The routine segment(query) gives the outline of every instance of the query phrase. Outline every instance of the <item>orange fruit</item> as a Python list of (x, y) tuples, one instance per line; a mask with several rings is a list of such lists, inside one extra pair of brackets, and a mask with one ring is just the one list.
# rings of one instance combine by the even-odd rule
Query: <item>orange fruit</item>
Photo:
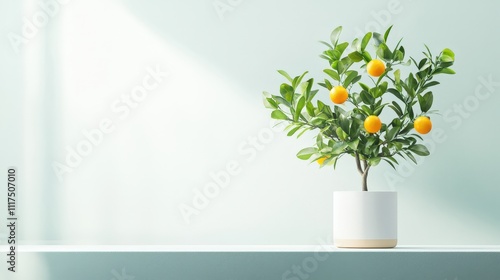
[(382, 123), (379, 117), (374, 115), (371, 115), (367, 117), (364, 122), (364, 126), (367, 132), (372, 133), (376, 133), (381, 129), (382, 125)]
[(429, 117), (425, 116), (419, 116), (421, 117), (417, 117), (414, 122), (414, 127), (417, 132), (421, 134), (426, 134), (430, 132), (432, 128), (432, 123)]
[(382, 75), (385, 72), (386, 68), (385, 63), (378, 59), (373, 59), (368, 63), (366, 68), (369, 75), (374, 77), (378, 77)]
[(343, 104), (348, 98), (348, 91), (344, 87), (339, 85), (332, 88), (330, 92), (330, 98), (333, 103), (338, 104)]
[(322, 157), (317, 160), (317, 162), (319, 165), (323, 165), (324, 161), (329, 157), (324, 156), (326, 157)]

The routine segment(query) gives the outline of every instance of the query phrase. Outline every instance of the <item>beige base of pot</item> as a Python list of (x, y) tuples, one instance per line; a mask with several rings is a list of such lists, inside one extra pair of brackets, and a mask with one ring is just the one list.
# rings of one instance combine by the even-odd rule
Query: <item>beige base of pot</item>
[(394, 248), (397, 244), (397, 239), (373, 239), (369, 240), (343, 239), (335, 239), (334, 241), (336, 246), (340, 248)]

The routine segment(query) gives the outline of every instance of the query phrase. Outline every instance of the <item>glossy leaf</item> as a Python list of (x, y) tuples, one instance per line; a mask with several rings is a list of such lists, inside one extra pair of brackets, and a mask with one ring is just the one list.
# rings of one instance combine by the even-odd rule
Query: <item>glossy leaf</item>
[(298, 121), (299, 118), (301, 114), (303, 107), (304, 109), (305, 103), (306, 101), (305, 96), (301, 96), (298, 101), (296, 107), (295, 113), (293, 117), (293, 119), (295, 122)]
[(390, 33), (390, 30), (391, 32), (393, 26), (391, 25), (386, 31), (384, 34), (384, 42), (387, 42), (388, 37)]
[(279, 110), (275, 110), (271, 113), (271, 117), (274, 119), (281, 120), (287, 120), (289, 119), (287, 115), (286, 114)]
[(421, 144), (416, 144), (412, 146), (410, 146), (409, 150), (416, 154), (420, 156), (426, 156), (430, 155), (430, 153), (426, 147), (427, 146), (425, 146)]
[(429, 111), (432, 106), (433, 102), (433, 96), (432, 92), (428, 92), (424, 95), (419, 95), (418, 98), (419, 104), (422, 112), (425, 112)]
[(278, 70), (279, 73), (283, 76), (291, 83), (292, 81), (293, 80), (287, 72), (283, 70)]
[(358, 62), (363, 60), (364, 59), (363, 56), (360, 52), (356, 51), (352, 52), (347, 56), (354, 62)]
[(284, 99), (288, 102), (291, 102), (293, 98), (294, 92), (294, 91), (293, 87), (287, 84), (283, 83), (280, 87), (280, 93)]
[(341, 80), (340, 79), (340, 78), (339, 74), (335, 71), (331, 69), (324, 69), (323, 72), (325, 73), (333, 79), (337, 81)]
[(369, 42), (372, 37), (372, 33), (371, 32), (367, 32), (369, 33), (366, 33), (362, 40), (361, 45), (361, 51), (364, 51), (367, 46)]
[(340, 26), (336, 28), (331, 32), (330, 39), (333, 46), (336, 46), (340, 36), (342, 30), (342, 26)]
[(297, 157), (300, 159), (305, 160), (309, 159), (313, 154), (317, 153), (317, 149), (313, 147), (309, 147), (301, 150), (297, 153)]

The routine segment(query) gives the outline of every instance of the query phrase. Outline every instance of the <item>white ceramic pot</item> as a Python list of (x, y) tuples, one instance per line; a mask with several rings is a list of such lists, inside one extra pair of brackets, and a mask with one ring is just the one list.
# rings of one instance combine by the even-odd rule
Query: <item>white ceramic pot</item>
[(340, 192), (334, 192), (333, 213), (333, 220), (334, 242), (337, 247), (350, 248), (391, 248), (396, 246), (397, 242), (397, 192), (389, 191), (344, 191)]

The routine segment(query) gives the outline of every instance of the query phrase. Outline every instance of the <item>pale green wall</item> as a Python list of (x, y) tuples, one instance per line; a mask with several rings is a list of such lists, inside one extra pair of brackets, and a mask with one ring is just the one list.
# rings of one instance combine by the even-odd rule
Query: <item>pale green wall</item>
[[(315, 168), (295, 158), (295, 153), (310, 142), (307, 137), (297, 141), (269, 129), (269, 113), (261, 104), (261, 90), (276, 91), (281, 80), (275, 69), (285, 69), (294, 74), (307, 70), (318, 79), (325, 64), (318, 56), (323, 47), (316, 41), (327, 39), (333, 26), (344, 25), (344, 38), (350, 39), (370, 25), (381, 30), (394, 23), (392, 38), (403, 37), (407, 52), (418, 55), (426, 42), (436, 52), (448, 46), (456, 52), (456, 76), (444, 77), (435, 92), (435, 105), (447, 118), (434, 116), (434, 128), (444, 134), (425, 137), (435, 143), (433, 154), (417, 167), (412, 165), (396, 174), (383, 164), (370, 174), (372, 189), (397, 189), (400, 194), (400, 244), (500, 244), (499, 202), (500, 190), (495, 180), (499, 150), (494, 148), (498, 138), (496, 115), (500, 92), (497, 51), (500, 47), (500, 40), (497, 34), (499, 3), (494, 1), (483, 1), (479, 4), (444, 1), (383, 0), (379, 1), (194, 1), (83, 1), (73, 0), (37, 35), (46, 40), (38, 45), (43, 66), (39, 76), (47, 79), (40, 91), (39, 111), (35, 117), (25, 110), (32, 101), (23, 99), (23, 58), (36, 45), (27, 45), (24, 52), (15, 55), (5, 34), (19, 31), (23, 13), (19, 4), (1, 2), (1, 67), (1, 168), (15, 164), (30, 177), (20, 198), (24, 226), (19, 235), (27, 243), (100, 244), (313, 244), (328, 237), (332, 230), (332, 191), (358, 188), (359, 180), (352, 161), (344, 160), (337, 171)], [(82, 139), (80, 130), (95, 128), (99, 120), (110, 114), (108, 104), (139, 82), (147, 67), (160, 62), (170, 67), (173, 75), (159, 93), (150, 97), (72, 173), (61, 184), (52, 171), (51, 164), (64, 158), (66, 145), (73, 145)], [(211, 180), (210, 173), (220, 171), (233, 161), (239, 166), (229, 185), (187, 226), (179, 210), (179, 205), (192, 202), (194, 188), (202, 188)], [(491, 94), (463, 117), (452, 111), (457, 105), (473, 106), (477, 98), (473, 96), (482, 79), (495, 81)], [(219, 17), (213, 3), (230, 3), (235, 6)], [(273, 139), (252, 149), (251, 138), (259, 135)], [(23, 126), (22, 118), (37, 118), (38, 127)], [(403, 179), (396, 184), (388, 184), (387, 173)], [(39, 136), (37, 140), (22, 138), (28, 130)], [(75, 52), (74, 39), (83, 46)]]

